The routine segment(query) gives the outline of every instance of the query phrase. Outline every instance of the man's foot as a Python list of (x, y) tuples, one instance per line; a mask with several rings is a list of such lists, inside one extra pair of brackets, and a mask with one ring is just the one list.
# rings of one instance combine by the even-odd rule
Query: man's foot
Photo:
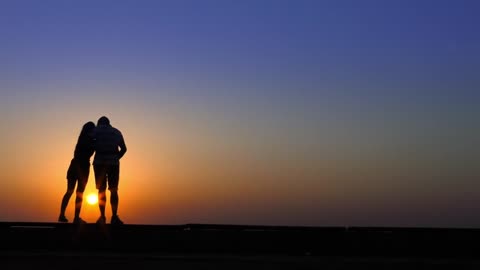
[(58, 222), (64, 222), (64, 223), (68, 222), (68, 219), (64, 216), (66, 215), (60, 215), (58, 219)]
[(106, 217), (104, 216), (100, 216), (98, 220), (97, 219), (96, 224), (102, 225), (106, 224)]
[(88, 223), (79, 217), (78, 217), (74, 219), (73, 223), (76, 224), (84, 224)]
[(119, 215), (116, 215), (112, 216), (111, 220), (111, 224), (114, 225), (122, 225), (124, 224), (122, 220), (119, 220), (121, 219), (117, 216)]

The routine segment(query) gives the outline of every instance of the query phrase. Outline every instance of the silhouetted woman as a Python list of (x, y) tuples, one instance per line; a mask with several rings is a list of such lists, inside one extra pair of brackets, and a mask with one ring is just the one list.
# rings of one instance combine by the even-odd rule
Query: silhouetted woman
[(60, 213), (58, 220), (60, 222), (68, 222), (68, 220), (65, 216), (65, 211), (71, 196), (76, 186), (75, 214), (73, 223), (82, 224), (86, 222), (80, 218), (80, 212), (83, 200), (83, 194), (88, 180), (90, 169), (90, 158), (94, 152), (94, 141), (93, 132), (95, 128), (95, 124), (91, 121), (84, 124), (81, 131), (74, 151), (74, 155), (67, 172), (67, 190), (62, 199)]

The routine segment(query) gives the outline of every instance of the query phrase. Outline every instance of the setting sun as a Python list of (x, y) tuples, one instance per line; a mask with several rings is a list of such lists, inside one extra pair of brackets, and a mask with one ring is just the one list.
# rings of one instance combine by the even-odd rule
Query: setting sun
[(88, 204), (93, 205), (97, 203), (98, 202), (98, 198), (96, 194), (90, 193), (92, 194), (90, 194), (87, 196), (87, 200)]

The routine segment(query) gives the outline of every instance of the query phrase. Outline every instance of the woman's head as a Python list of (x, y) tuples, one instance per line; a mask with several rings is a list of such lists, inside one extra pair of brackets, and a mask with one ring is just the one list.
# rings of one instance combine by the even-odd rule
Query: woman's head
[(92, 121), (88, 121), (90, 122), (85, 123), (82, 128), (81, 134), (90, 135), (90, 137), (93, 133), (94, 127), (95, 129), (95, 125)]

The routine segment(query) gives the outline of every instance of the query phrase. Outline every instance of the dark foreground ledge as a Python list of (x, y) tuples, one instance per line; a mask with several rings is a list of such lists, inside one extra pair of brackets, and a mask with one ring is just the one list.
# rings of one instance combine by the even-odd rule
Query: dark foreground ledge
[(53, 223), (0, 222), (0, 262), (6, 262), (11, 269), (27, 269), (34, 264), (38, 266), (44, 265), (56, 269), (50, 262), (68, 261), (73, 259), (81, 261), (86, 259), (95, 261), (101, 265), (116, 262), (126, 267), (129, 263), (147, 266), (171, 266), (180, 265), (187, 268), (198, 266), (207, 267), (219, 264), (231, 268), (239, 263), (249, 268), (254, 268), (266, 266), (287, 269), (289, 265), (295, 268), (325, 266), (329, 265), (336, 269), (351, 269), (346, 266), (365, 266), (377, 269), (407, 269), (412, 267), (441, 265), (462, 269), (480, 269), (480, 229), (428, 228), (385, 228), (363, 227), (299, 227), (220, 225), (196, 224), (174, 225), (137, 225), (131, 224), (119, 226), (90, 224), (80, 225)]
[(0, 222), (0, 250), (61, 250), (88, 251), (97, 250), (125, 252), (159, 252), (253, 254), (329, 255), (350, 256), (412, 256), (435, 257), (480, 257), (480, 229), (416, 228), (337, 227), (300, 227), (221, 225), (196, 224), (176, 225), (124, 225), (120, 226), (88, 224), (81, 225), (54, 223)]

